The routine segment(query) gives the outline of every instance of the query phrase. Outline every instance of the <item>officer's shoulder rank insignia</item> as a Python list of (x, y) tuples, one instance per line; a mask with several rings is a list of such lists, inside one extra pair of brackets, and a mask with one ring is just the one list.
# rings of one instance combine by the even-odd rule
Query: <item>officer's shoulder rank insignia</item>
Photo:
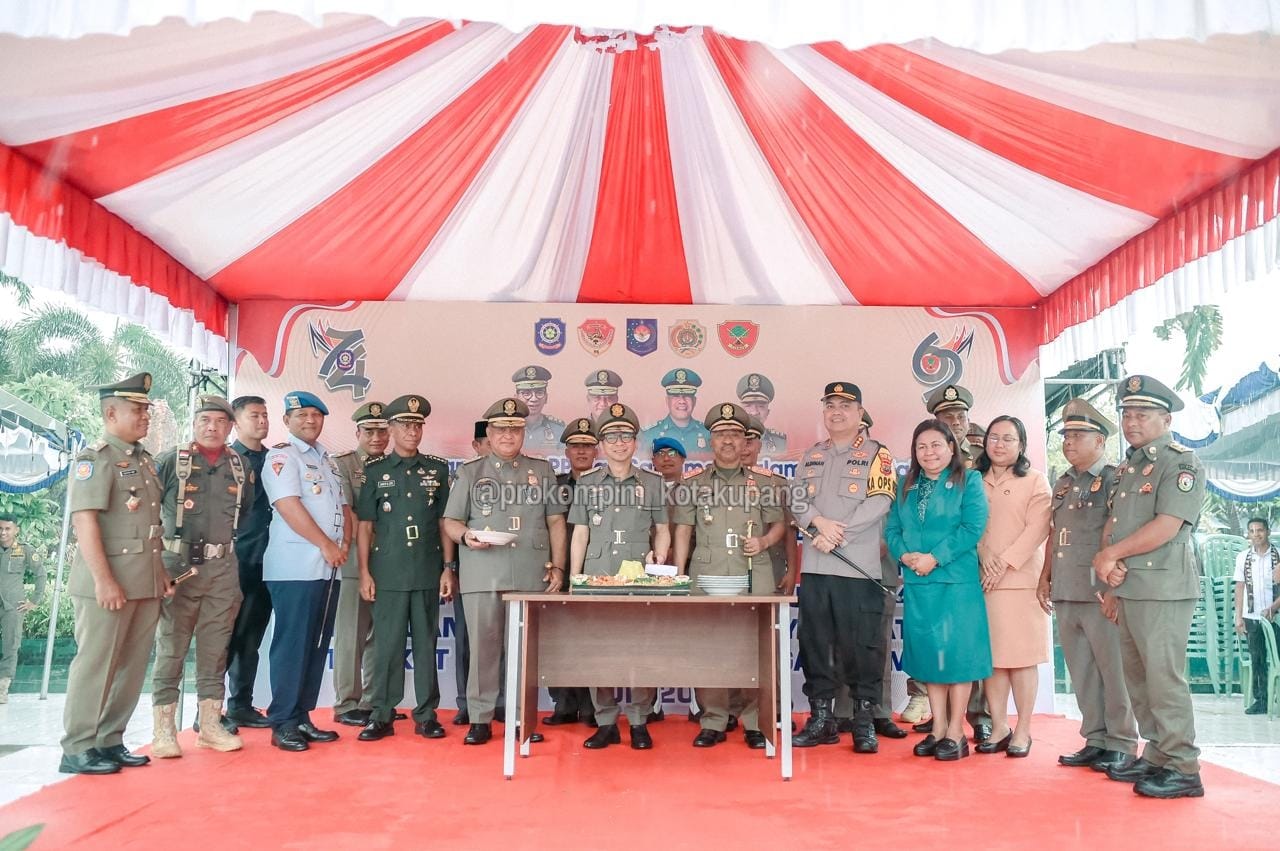
[(448, 462), (444, 459), (438, 456), (430, 454), (423, 455), (427, 460), (436, 462), (437, 463), (447, 465)]
[(89, 447), (89, 449), (95, 452), (101, 451), (107, 447), (108, 443), (104, 440), (99, 440), (101, 441), (96, 442)]
[(466, 466), (471, 465), (484, 460), (484, 456), (478, 456), (476, 457), (465, 461), (459, 466)]
[(1192, 452), (1192, 449), (1176, 441), (1171, 441), (1168, 445), (1173, 451), (1181, 453), (1187, 453)]
[(284, 449), (288, 447), (290, 443), (286, 441), (273, 445), (272, 449)]

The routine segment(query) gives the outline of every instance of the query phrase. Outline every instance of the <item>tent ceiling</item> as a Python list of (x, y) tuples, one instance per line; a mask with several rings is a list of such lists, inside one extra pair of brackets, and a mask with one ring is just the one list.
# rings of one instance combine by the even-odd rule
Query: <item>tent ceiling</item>
[[(0, 141), (136, 228), (228, 299), (434, 299), (1028, 307), (1192, 199), (1280, 147), (1280, 39), (1264, 34), (1096, 45), (1085, 50), (983, 54), (928, 40), (850, 50), (831, 42), (777, 49), (698, 27), (663, 28), (642, 37), (544, 24), (516, 33), (490, 23), (327, 16), (319, 28), (291, 15), (268, 13), (196, 26), (171, 18), (120, 37), (97, 35), (65, 41), (0, 34)], [(1218, 31), (1248, 31), (1242, 14)]]

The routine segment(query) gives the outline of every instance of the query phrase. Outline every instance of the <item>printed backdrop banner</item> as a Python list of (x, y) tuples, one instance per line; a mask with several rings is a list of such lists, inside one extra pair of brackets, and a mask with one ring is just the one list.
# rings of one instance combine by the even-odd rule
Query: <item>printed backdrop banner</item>
[[(606, 383), (605, 369), (619, 376), (618, 399), (635, 409), (645, 430), (636, 456), (646, 467), (653, 437), (668, 433), (681, 439), (689, 452), (688, 469), (696, 469), (711, 458), (701, 419), (712, 405), (739, 400), (739, 387), (772, 391), (772, 399), (753, 408), (769, 431), (760, 463), (790, 477), (803, 451), (824, 436), (819, 398), (827, 382), (857, 383), (874, 424), (870, 434), (889, 448), (905, 470), (911, 431), (926, 414), (923, 400), (942, 384), (960, 383), (974, 394), (973, 421), (984, 424), (1001, 413), (1015, 415), (1027, 422), (1033, 466), (1044, 470), (1043, 395), (1030, 320), (1018, 312), (959, 312), (913, 308), (381, 302), (350, 302), (334, 305), (249, 300), (240, 304), (234, 329), (238, 351), (232, 393), (263, 395), (271, 412), (270, 444), (287, 437), (281, 418), (283, 395), (292, 390), (310, 391), (324, 399), (331, 413), (320, 441), (335, 453), (355, 446), (354, 410), (369, 401), (387, 402), (407, 392), (423, 395), (432, 403), (421, 450), (448, 458), (452, 467), (471, 457), (472, 425), (495, 400), (516, 394), (515, 381), (547, 378), (545, 402), (527, 431), (526, 452), (547, 456), (558, 471), (568, 469), (558, 440), (564, 423), (592, 413), (591, 403), (610, 396), (589, 396), (588, 383)], [(441, 669), (442, 705), (449, 707), (454, 693), (450, 620), (443, 622), (438, 664)], [(697, 385), (690, 413), (681, 407), (689, 397), (666, 396), (663, 377), (679, 369), (678, 383)], [(1041, 710), (1052, 707), (1052, 670), (1041, 671)], [(898, 705), (905, 699), (900, 675), (894, 689)], [(895, 627), (895, 664), (900, 651), (900, 635)], [(667, 695), (676, 704), (687, 690)]]

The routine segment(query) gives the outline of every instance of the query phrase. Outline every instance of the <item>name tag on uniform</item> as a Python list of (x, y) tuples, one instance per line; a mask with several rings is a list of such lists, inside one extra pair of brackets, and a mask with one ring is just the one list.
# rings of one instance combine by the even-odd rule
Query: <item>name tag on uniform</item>
[(391, 481), (380, 481), (376, 483), (378, 489), (389, 488), (395, 488), (395, 482)]
[(138, 475), (138, 470), (135, 468), (128, 469), (120, 470), (119, 475), (121, 477), (129, 477)]

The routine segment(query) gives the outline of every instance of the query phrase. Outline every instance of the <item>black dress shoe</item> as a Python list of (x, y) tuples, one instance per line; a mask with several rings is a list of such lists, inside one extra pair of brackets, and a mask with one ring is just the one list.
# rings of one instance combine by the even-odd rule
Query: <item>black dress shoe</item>
[(766, 749), (766, 739), (763, 733), (758, 730), (744, 730), (744, 736), (747, 747), (751, 749)]
[(1103, 748), (1088, 745), (1074, 753), (1059, 756), (1057, 762), (1061, 765), (1071, 767), (1084, 767), (1092, 765), (1107, 752)]
[(444, 738), (446, 734), (443, 726), (437, 720), (415, 723), (415, 734), (430, 739), (437, 739)]
[(334, 722), (348, 726), (363, 727), (371, 723), (371, 711), (356, 709), (339, 714), (335, 714)]
[(289, 727), (273, 731), (271, 742), (273, 746), (282, 750), (294, 752), (304, 751), (309, 749), (308, 741), (297, 727)]
[(1029, 738), (1025, 746), (1020, 746), (1009, 744), (1006, 749), (1006, 757), (1011, 758), (1025, 758), (1029, 756), (1032, 746), (1033, 741)]
[(84, 752), (72, 755), (64, 754), (61, 759), (58, 771), (62, 773), (73, 774), (89, 774), (96, 775), (118, 773), (121, 769), (121, 765), (107, 759), (100, 755), (96, 749), (90, 748)]
[(577, 723), (579, 719), (577, 713), (564, 713), (556, 711), (541, 721), (542, 723), (549, 726), (557, 726)]
[(878, 718), (874, 720), (874, 728), (876, 733), (881, 736), (894, 739), (902, 739), (908, 737), (908, 732), (900, 728), (890, 718)]
[(1142, 758), (1138, 758), (1126, 764), (1114, 766), (1106, 770), (1107, 777), (1118, 782), (1135, 783), (1157, 773), (1161, 769)]
[(937, 748), (938, 742), (934, 735), (931, 734), (916, 744), (913, 749), (913, 754), (918, 757), (930, 757), (934, 756)]
[(646, 719), (646, 723), (655, 723), (663, 721), (665, 718), (665, 713), (664, 709), (660, 708), (658, 710), (649, 712)]
[(337, 741), (340, 735), (334, 731), (321, 730), (317, 728), (310, 722), (300, 723), (297, 728), (299, 732), (307, 741), (321, 743)]
[(938, 741), (934, 756), (937, 761), (955, 761), (969, 756), (969, 742), (963, 737), (958, 741), (947, 738)]
[(463, 741), (464, 745), (479, 745), (487, 743), (492, 737), (492, 732), (491, 725), (487, 723), (476, 723), (470, 725), (469, 729)]
[(917, 723), (912, 726), (912, 730), (917, 733), (922, 733), (931, 734), (933, 727), (933, 721), (931, 719)]
[(990, 740), (992, 733), (992, 727), (988, 724), (975, 724), (973, 730), (973, 734), (972, 739), (975, 744), (981, 743)]
[(997, 742), (990, 739), (977, 745), (975, 749), (977, 753), (984, 754), (992, 754), (1008, 750), (1012, 739), (1013, 733), (1011, 729), (1008, 734)]
[(710, 729), (702, 729), (695, 738), (693, 742), (693, 747), (704, 748), (714, 747), (713, 746), (726, 740), (726, 734), (722, 731), (718, 731)]
[(632, 749), (641, 750), (653, 749), (653, 742), (645, 724), (629, 726), (630, 745)]
[(1186, 797), (1203, 797), (1204, 789), (1198, 772), (1188, 774), (1164, 767), (1154, 774), (1139, 781), (1134, 785), (1134, 790), (1137, 794), (1147, 797), (1167, 799)]
[(726, 732), (730, 732), (735, 730), (739, 727), (737, 717), (733, 715), (729, 715), (726, 724)]
[(606, 724), (598, 727), (595, 733), (584, 741), (583, 746), (588, 749), (603, 749), (612, 744), (621, 744), (621, 739), (617, 724)]
[(1106, 750), (1089, 765), (1092, 770), (1105, 773), (1109, 769), (1117, 766), (1122, 767), (1134, 761), (1133, 756), (1120, 751)]
[(451, 721), (452, 725), (459, 726), (466, 726), (470, 724), (469, 715), (467, 710), (464, 709), (457, 712)]
[(393, 723), (389, 721), (370, 720), (357, 737), (359, 741), (377, 741), (395, 734)]
[(100, 757), (123, 767), (140, 767), (150, 763), (150, 757), (131, 753), (123, 744), (107, 748), (97, 748), (96, 750)]
[(235, 723), (238, 727), (259, 729), (268, 728), (272, 726), (265, 716), (250, 708), (248, 709), (227, 709), (226, 718)]

